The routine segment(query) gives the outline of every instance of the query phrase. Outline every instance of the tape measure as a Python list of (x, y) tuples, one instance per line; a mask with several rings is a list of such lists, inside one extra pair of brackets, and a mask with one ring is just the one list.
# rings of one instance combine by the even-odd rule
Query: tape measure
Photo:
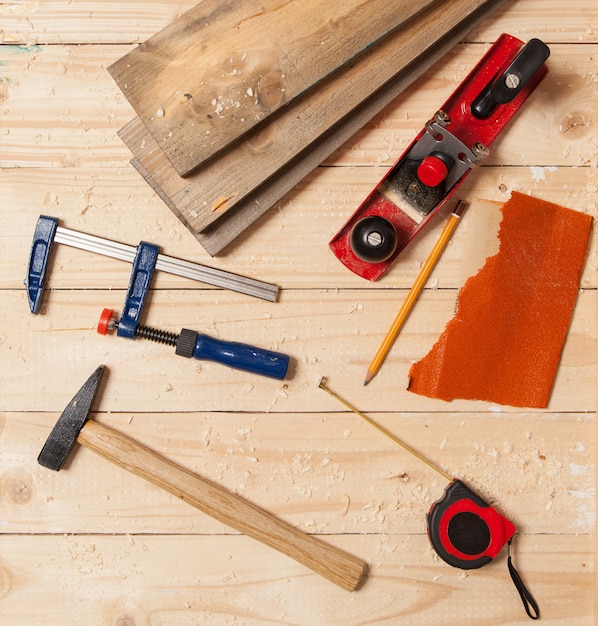
[[(501, 551), (505, 545), (510, 546), (516, 531), (514, 524), (472, 490), (462, 480), (452, 478), (449, 474), (426, 458), (325, 386), (322, 379), (318, 386), (352, 411), (449, 481), (442, 498), (432, 505), (426, 516), (428, 538), (432, 546), (441, 559), (451, 566), (466, 570), (479, 568), (491, 562)], [(539, 607), (513, 564), (509, 549), (507, 564), (510, 575), (523, 603), (527, 615), (532, 619), (539, 619)]]
[(465, 485), (461, 480), (455, 479), (447, 487), (442, 499), (433, 504), (427, 515), (427, 527), (429, 540), (440, 557), (450, 565), (463, 569), (477, 569), (488, 563), (497, 556), (504, 546), (515, 534), (516, 528), (511, 522)]

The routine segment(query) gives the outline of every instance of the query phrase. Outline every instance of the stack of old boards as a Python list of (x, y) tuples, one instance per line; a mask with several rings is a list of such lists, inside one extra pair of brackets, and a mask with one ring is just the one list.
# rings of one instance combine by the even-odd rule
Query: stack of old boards
[(108, 69), (138, 115), (118, 133), (133, 154), (132, 164), (210, 254), (215, 256), (468, 33), (501, 2), (489, 0), (351, 0), (332, 4), (319, 0), (284, 2), (277, 0), (205, 0), (116, 62)]

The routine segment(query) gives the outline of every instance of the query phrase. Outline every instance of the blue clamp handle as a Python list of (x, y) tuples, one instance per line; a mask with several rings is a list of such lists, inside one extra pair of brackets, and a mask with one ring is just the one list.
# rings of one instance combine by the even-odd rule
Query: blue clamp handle
[(159, 247), (153, 244), (141, 242), (137, 248), (123, 311), (118, 325), (117, 334), (119, 336), (134, 339), (142, 310), (149, 288), (159, 252)]
[(40, 308), (44, 291), (46, 272), (50, 253), (55, 236), (58, 224), (58, 219), (41, 215), (38, 220), (34, 234), (32, 246), (29, 259), (27, 276), (24, 281), (27, 292), (30, 309), (32, 313), (37, 314)]
[(187, 329), (183, 329), (177, 340), (176, 351), (178, 355), (217, 362), (227, 365), (233, 368), (281, 380), (285, 378), (289, 365), (289, 356), (283, 354), (242, 343), (219, 340)]

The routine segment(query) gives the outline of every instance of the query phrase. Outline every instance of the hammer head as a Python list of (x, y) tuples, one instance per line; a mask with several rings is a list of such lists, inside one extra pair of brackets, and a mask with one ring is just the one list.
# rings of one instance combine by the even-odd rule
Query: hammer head
[(61, 469), (74, 445), (79, 434), (87, 420), (104, 372), (104, 366), (100, 365), (83, 385), (64, 410), (45, 443), (38, 457), (38, 462), (43, 466), (56, 471)]

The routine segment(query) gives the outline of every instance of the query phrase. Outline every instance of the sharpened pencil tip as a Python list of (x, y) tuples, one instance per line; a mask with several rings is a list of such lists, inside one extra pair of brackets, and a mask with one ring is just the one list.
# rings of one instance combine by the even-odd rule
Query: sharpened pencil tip
[(364, 382), (364, 386), (368, 385), (368, 384), (373, 378), (375, 374), (373, 372), (369, 371), (368, 371), (365, 378)]

